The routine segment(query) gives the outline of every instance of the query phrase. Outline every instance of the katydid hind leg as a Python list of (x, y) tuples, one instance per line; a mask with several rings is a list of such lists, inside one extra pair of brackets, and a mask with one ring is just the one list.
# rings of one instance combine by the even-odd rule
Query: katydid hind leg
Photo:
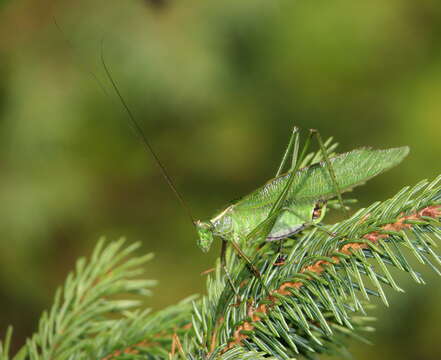
[(294, 175), (306, 154), (310, 144), (313, 133), (314, 132), (310, 131), (302, 150), (301, 154), (294, 168), (290, 170), (290, 174), (289, 179), (276, 200), (273, 205), (267, 217), (269, 217), (280, 210), (283, 206), (285, 200), (294, 181), (295, 176)]
[[(309, 135), (304, 145), (300, 156), (298, 156), (298, 139), (291, 140), (294, 142), (293, 157), (293, 165), (290, 170), (291, 175), (285, 186), (270, 211), (267, 217), (248, 234), (244, 243), (253, 242), (260, 242), (258, 240), (266, 240), (272, 229), (279, 215), (294, 179), (294, 174), (295, 174), (307, 153), (308, 148), (312, 137), (312, 131), (310, 131)], [(245, 259), (256, 276), (255, 266), (252, 263), (240, 249), (237, 244), (233, 242), (233, 247), (238, 251), (238, 255)], [(290, 150), (289, 145), (287, 151), (285, 154), (284, 160)], [(293, 132), (295, 137), (299, 136)], [(281, 166), (284, 165), (282, 160)]]
[[(280, 215), (280, 213), (283, 209), (285, 200), (288, 194), (294, 178), (292, 175), (288, 180), (274, 204), (266, 219), (250, 232), (246, 240), (251, 241), (263, 239), (267, 239)], [(319, 134), (316, 130), (310, 130), (309, 135), (304, 145), (301, 153), (297, 160), (295, 167), (291, 169), (292, 174), (295, 173), (306, 155), (312, 136), (316, 135), (325, 160), (327, 164), (328, 170), (335, 189), (336, 194), (338, 195), (341, 206), (344, 208), (342, 199), (333, 169), (324, 145)], [(302, 216), (300, 217), (304, 223), (303, 229), (306, 226), (311, 226), (316, 228), (321, 231), (326, 233), (330, 236), (334, 237), (337, 235), (332, 233), (323, 226), (314, 222), (312, 211), (311, 216)], [(284, 211), (293, 211), (293, 209), (285, 208)]]
[(292, 151), (292, 156), (291, 167), (290, 169), (294, 168), (295, 164), (296, 164), (298, 152), (299, 134), (299, 129), (296, 127), (294, 127), (291, 133), (291, 135), (287, 146), (283, 156), (277, 172), (275, 176), (279, 176), (283, 171), (288, 160), (289, 156), (289, 155)]
[[(269, 236), (276, 222), (280, 216), (281, 211), (288, 211), (292, 213), (296, 213), (294, 209), (284, 207), (283, 205), (292, 183), (288, 181), (279, 198), (276, 202), (277, 207), (274, 206), (272, 211), (274, 215), (269, 215), (265, 221), (258, 225), (251, 233), (256, 234), (251, 237), (255, 238), (258, 233), (260, 238), (263, 238), (271, 241), (280, 239), (280, 237), (270, 239)], [(329, 231), (323, 226), (314, 222), (314, 217), (315, 205), (311, 212), (311, 216), (297, 216), (303, 221), (303, 225), (284, 235), (283, 237), (287, 237), (296, 233), (309, 226), (314, 227), (332, 237), (337, 236)], [(316, 130), (310, 130), (310, 134), (305, 143), (300, 156), (298, 157), (296, 166), (291, 169), (292, 173), (295, 173), (305, 157), (311, 140), (313, 135), (318, 136), (318, 140), (324, 158), (329, 160), (326, 162), (331, 165), (324, 145), (319, 134), (318, 134)], [(328, 166), (328, 170), (330, 168), (331, 179), (335, 179), (335, 176), (333, 169)], [(334, 185), (337, 193), (338, 188), (336, 180), (335, 180)], [(294, 178), (293, 175), (290, 180)]]
[(266, 218), (251, 231), (250, 231), (245, 240), (245, 243), (252, 242), (259, 242), (260, 240), (264, 241), (270, 233), (284, 204), (284, 202), (294, 181), (294, 175), (298, 168), (302, 162), (306, 154), (310, 144), (312, 136), (312, 132), (311, 130), (306, 140), (300, 155), (296, 160), (296, 164), (294, 168), (290, 170), (291, 175), (288, 180), (286, 184), (280, 193), (273, 205)]
[(325, 146), (323, 142), (320, 134), (318, 130), (314, 129), (313, 128), (312, 132), (316, 137), (328, 170), (330, 175), (331, 180), (333, 184), (335, 192), (337, 196), (339, 202), (346, 216), (349, 217), (349, 215), (343, 202), (342, 196), (341, 193), (336, 177), (335, 172), (333, 168), (330, 160)]
[(291, 166), (289, 170), (290, 171), (292, 171), (299, 168), (302, 160), (300, 159), (299, 158), (299, 153), (298, 155), (299, 147), (299, 133), (298, 131), (295, 137), (292, 153), (292, 157)]

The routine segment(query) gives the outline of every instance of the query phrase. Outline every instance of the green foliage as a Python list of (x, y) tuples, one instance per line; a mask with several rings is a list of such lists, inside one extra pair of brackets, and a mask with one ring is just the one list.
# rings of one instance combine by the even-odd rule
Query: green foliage
[(0, 360), (8, 360), (9, 358), (9, 351), (10, 343), (12, 335), (12, 327), (8, 327), (5, 338), (3, 342), (0, 342)]
[(392, 270), (407, 272), (418, 284), (425, 282), (412, 263), (414, 258), (440, 274), (441, 257), (434, 251), (435, 241), (441, 239), (441, 176), (430, 182), (425, 180), (412, 187), (405, 187), (390, 199), (359, 210), (349, 218), (331, 225), (306, 230), (301, 234), (284, 241), (282, 249), (285, 259), (281, 260), (278, 245), (271, 242), (257, 246), (249, 244), (245, 251), (261, 274), (261, 278), (255, 278), (242, 260), (230, 249), (227, 253), (227, 277), (218, 260), (214, 274), (207, 277), (207, 294), (201, 298), (191, 298), (155, 313), (140, 309), (140, 298), (150, 295), (150, 289), (154, 282), (142, 279), (143, 265), (152, 258), (151, 254), (139, 257), (132, 255), (138, 244), (124, 246), (124, 240), (108, 243), (100, 239), (88, 262), (81, 258), (61, 289), (57, 290), (52, 308), (42, 315), (37, 331), (13, 358), (8, 356), (12, 330), (8, 330), (5, 340), (0, 345), (0, 360), (45, 359), (183, 359), (195, 360), (234, 359), (317, 359), (320, 354), (347, 356), (346, 346), (348, 339), (355, 338), (366, 342), (365, 333), (373, 330), (368, 312), (372, 307), (372, 299), (379, 298), (388, 306), (387, 287), (403, 293)]

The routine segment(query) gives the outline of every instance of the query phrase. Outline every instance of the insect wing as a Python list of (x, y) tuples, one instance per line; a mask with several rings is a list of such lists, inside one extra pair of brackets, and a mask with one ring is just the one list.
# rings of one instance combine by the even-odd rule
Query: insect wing
[[(280, 194), (285, 188), (288, 182), (290, 186), (286, 199), (287, 202), (296, 201), (300, 203), (315, 200), (325, 200), (335, 196), (335, 192), (331, 177), (325, 163), (320, 162), (299, 170), (293, 175), (295, 179), (291, 179), (291, 173), (287, 173), (273, 179), (268, 182), (263, 186), (239, 201), (235, 206), (236, 211), (256, 211), (260, 208), (271, 206), (280, 198)], [(383, 150), (375, 150), (367, 148), (357, 149), (350, 152), (344, 153), (330, 159), (331, 166), (333, 166), (336, 178), (337, 184), (341, 192), (349, 191), (354, 187), (362, 184), (371, 178), (389, 169), (402, 161), (409, 151), (408, 147), (402, 147)]]
[[(329, 160), (334, 171), (338, 187), (341, 192), (349, 191), (354, 187), (363, 184), (368, 180), (398, 164), (402, 161), (409, 151), (409, 147), (402, 147), (383, 150), (375, 150), (367, 148), (359, 149), (336, 156)], [(291, 188), (290, 195), (298, 201), (304, 201), (308, 199), (327, 199), (335, 196), (335, 192), (331, 177), (325, 163), (321, 163), (315, 164), (296, 173), (296, 178)]]
[[(325, 162), (319, 162), (294, 173), (288, 173), (272, 179), (262, 187), (246, 197), (234, 206), (236, 211), (246, 213), (266, 212), (269, 216), (250, 232), (246, 239), (254, 242), (268, 238), (280, 238), (295, 232), (297, 228), (311, 220), (311, 212), (316, 202), (320, 200), (325, 200), (335, 196), (335, 187)], [(371, 178), (396, 165), (402, 161), (409, 151), (408, 147), (403, 147), (383, 150), (375, 150), (368, 148), (357, 149), (337, 156), (330, 159), (330, 163), (333, 167), (338, 188), (342, 192), (349, 191), (354, 187), (362, 184)], [(284, 210), (280, 212), (284, 207), (292, 211)]]

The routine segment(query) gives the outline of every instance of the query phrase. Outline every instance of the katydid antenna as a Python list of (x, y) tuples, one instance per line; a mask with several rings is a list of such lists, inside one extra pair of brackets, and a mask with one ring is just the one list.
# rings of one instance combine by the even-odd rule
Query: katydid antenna
[(147, 152), (151, 154), (159, 167), (162, 174), (164, 178), (170, 187), (180, 203), (183, 208), (186, 212), (191, 222), (195, 225), (195, 220), (187, 204), (177, 189), (173, 180), (167, 171), (156, 152), (154, 150), (147, 137), (133, 114), (124, 98), (121, 93), (118, 86), (111, 73), (110, 69), (107, 64), (105, 60), (104, 53), (104, 44), (102, 39), (101, 44), (101, 61), (107, 77), (111, 84), (119, 100), (123, 106), (130, 122), (132, 128), (137, 135), (144, 146)]
[[(108, 92), (103, 84), (93, 71), (90, 70), (84, 62), (78, 62), (78, 65), (80, 69), (88, 75), (92, 77), (106, 96), (110, 96)], [(55, 16), (53, 14), (53, 20), (56, 27), (60, 33), (63, 39), (66, 43), (69, 49), (73, 52), (74, 52), (74, 46), (71, 40), (68, 38), (59, 24)]]
[[(101, 61), (107, 77), (111, 84), (129, 119), (129, 122), (133, 130), (137, 135), (147, 152), (151, 154), (159, 167), (162, 174), (167, 183), (172, 190), (184, 210), (187, 214), (193, 225), (195, 220), (187, 204), (177, 189), (176, 185), (164, 166), (159, 157), (151, 145), (147, 137), (127, 104), (118, 87), (104, 58), (104, 44), (102, 39), (101, 44)], [(105, 95), (110, 96), (103, 84), (93, 71), (91, 71), (83, 65), (82, 70), (94, 78)], [(52, 17), (55, 25), (70, 49), (75, 47), (73, 45), (67, 37), (58, 23), (55, 16)]]

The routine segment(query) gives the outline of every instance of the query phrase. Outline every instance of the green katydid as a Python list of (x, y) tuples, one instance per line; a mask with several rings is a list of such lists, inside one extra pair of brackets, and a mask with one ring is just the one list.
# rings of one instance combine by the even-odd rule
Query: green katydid
[[(208, 221), (197, 221), (196, 224), (199, 235), (198, 245), (204, 252), (209, 250), (215, 236), (219, 237), (225, 240), (238, 242), (247, 237), (269, 218), (271, 210), (281, 193), (285, 190), (286, 194), (283, 199), (266, 238), (268, 241), (283, 239), (300, 231), (306, 226), (320, 222), (324, 216), (324, 211), (317, 217), (314, 212), (318, 204), (326, 204), (327, 200), (349, 190), (399, 163), (408, 153), (408, 147), (401, 147), (383, 150), (375, 150), (368, 148), (362, 148), (338, 155), (329, 159), (329, 166), (326, 160), (295, 171), (291, 170), (270, 180), (264, 185), (235, 203), (231, 205)], [(336, 175), (334, 180), (331, 171)]]
[[(403, 147), (380, 150), (365, 148), (358, 149), (329, 158), (325, 147), (318, 132), (312, 129), (302, 152), (298, 158), (299, 134), (298, 129), (294, 130), (276, 176), (261, 187), (226, 208), (208, 221), (195, 220), (171, 178), (130, 110), (106, 64), (102, 53), (102, 63), (108, 78), (128, 115), (131, 124), (149, 153), (153, 156), (167, 182), (188, 214), (199, 236), (197, 244), (203, 252), (208, 252), (215, 237), (220, 238), (223, 242), (221, 257), (224, 266), (226, 244), (232, 244), (239, 257), (243, 258), (258, 277), (258, 273), (239, 246), (244, 241), (250, 241), (256, 238), (269, 241), (284, 239), (300, 231), (307, 226), (317, 226), (324, 216), (327, 200), (337, 196), (343, 209), (345, 208), (340, 194), (349, 190), (401, 162), (408, 153), (408, 147)], [(324, 160), (303, 168), (299, 168), (313, 134), (316, 135)], [(288, 172), (281, 173), (292, 150), (292, 164)], [(322, 211), (317, 211), (319, 205), (323, 206)]]

